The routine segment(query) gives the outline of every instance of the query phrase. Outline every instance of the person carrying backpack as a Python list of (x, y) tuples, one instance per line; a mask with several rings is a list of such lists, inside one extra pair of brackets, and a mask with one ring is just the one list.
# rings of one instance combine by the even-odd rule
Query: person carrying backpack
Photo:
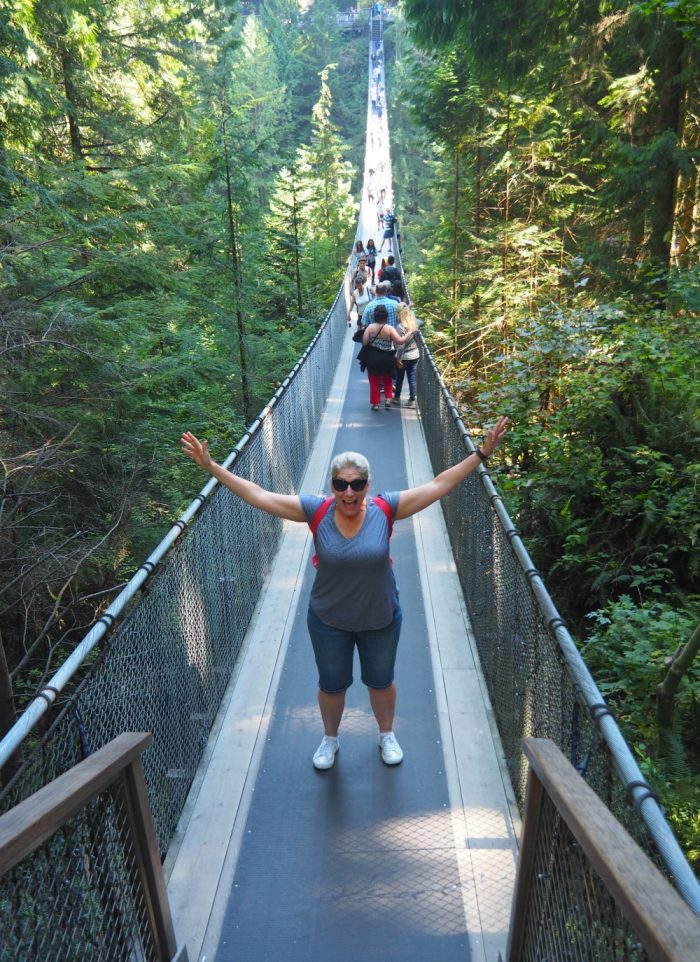
[(311, 526), (316, 548), (316, 571), (306, 619), (319, 674), (318, 701), (325, 734), (312, 758), (315, 769), (330, 769), (335, 763), (340, 744), (338, 734), (345, 706), (345, 693), (353, 682), (353, 655), (356, 646), (360, 657), (362, 682), (367, 686), (370, 702), (378, 727), (378, 746), (382, 761), (391, 767), (403, 761), (403, 752), (393, 730), (397, 693), (394, 670), (402, 617), (388, 543), (395, 523), (408, 518), (442, 498), (468, 478), (493, 453), (507, 429), (508, 419), (501, 416), (480, 447), (427, 483), (411, 488), (371, 495), (371, 466), (360, 452), (343, 452), (331, 460), (328, 496), (279, 494), (238, 476), (214, 461), (206, 443), (187, 431), (180, 439), (182, 452), (234, 494), (252, 506), (281, 518)]
[(387, 282), (391, 285), (391, 293), (401, 299), (403, 292), (403, 287), (401, 271), (395, 264), (395, 259), (393, 255), (389, 255), (387, 259), (386, 266), (382, 267), (380, 274), (380, 281)]

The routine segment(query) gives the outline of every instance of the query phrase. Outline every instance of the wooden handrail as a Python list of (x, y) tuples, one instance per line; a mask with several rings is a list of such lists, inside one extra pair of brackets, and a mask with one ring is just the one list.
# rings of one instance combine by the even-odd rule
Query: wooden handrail
[(509, 962), (521, 961), (537, 838), (543, 800), (548, 796), (653, 962), (687, 962), (700, 959), (700, 920), (678, 894), (553, 742), (547, 739), (525, 738), (522, 744), (530, 765), (527, 798), (513, 903), (507, 958)]
[(8, 811), (0, 816), (0, 876), (6, 873), (45, 842), (95, 797), (113, 785), (120, 794), (127, 815), (128, 829), (133, 843), (140, 883), (155, 945), (160, 959), (166, 962), (177, 958), (179, 962), (188, 962), (185, 947), (178, 952), (141, 760), (141, 753), (154, 742), (151, 733), (124, 733)]

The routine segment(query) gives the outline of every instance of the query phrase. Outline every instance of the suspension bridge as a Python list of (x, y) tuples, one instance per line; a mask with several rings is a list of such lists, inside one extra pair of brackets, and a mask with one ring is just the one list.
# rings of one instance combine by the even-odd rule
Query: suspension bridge
[[(536, 571), (487, 471), (483, 466), (447, 500), (395, 526), (392, 549), (404, 620), (397, 664), (398, 703), (395, 727), (406, 756), (401, 767), (384, 767), (377, 751), (376, 724), (359, 681), (350, 689), (337, 762), (328, 772), (315, 771), (310, 760), (320, 738), (315, 666), (304, 620), (313, 575), (309, 529), (254, 510), (211, 480), (0, 745), (0, 764), (11, 773), (0, 797), (0, 960), (200, 960), (204, 962), (353, 962), (369, 959), (421, 962), (548, 960), (700, 960), (700, 890), (651, 788), (647, 785)], [(239, 474), (277, 492), (327, 492), (330, 460), (337, 451), (360, 450), (370, 461), (374, 494), (424, 483), (474, 447), (424, 342), (418, 372), (418, 409), (371, 410), (347, 320), (347, 276), (321, 329), (293, 370), (224, 463)], [(381, 181), (393, 205), (388, 121), (368, 101), (365, 177)], [(369, 20), (369, 85), (383, 44), (382, 5), (374, 5)], [(357, 237), (377, 235), (376, 211), (364, 188)], [(69, 686), (61, 711), (52, 706)]]

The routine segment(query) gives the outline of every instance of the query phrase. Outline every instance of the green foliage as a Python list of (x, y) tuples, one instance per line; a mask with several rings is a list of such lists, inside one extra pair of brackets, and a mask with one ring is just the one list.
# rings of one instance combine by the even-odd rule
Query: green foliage
[(653, 16), (657, 13), (667, 17), (677, 25), (685, 38), (693, 42), (696, 47), (700, 48), (700, 20), (697, 0), (640, 0), (635, 5), (636, 9), (648, 16)]
[[(84, 633), (114, 591), (159, 541), (172, 519), (203, 484), (194, 467), (183, 464), (176, 438), (188, 427), (222, 448), (231, 447), (293, 366), (334, 298), (355, 217), (348, 186), (354, 173), (343, 159), (346, 147), (333, 121), (329, 78), (324, 74), (320, 107), (318, 77), (325, 64), (342, 61), (347, 42), (337, 37), (333, 4), (316, 3), (324, 26), (304, 20), (293, 1), (273, 0), (262, 5), (262, 17), (239, 17), (237, 4), (126, 2), (91, 5), (78, 0), (14, 3), (0, 29), (5, 55), (0, 64), (0, 196), (3, 202), (0, 307), (0, 389), (4, 402), (0, 423), (4, 509), (0, 531), (0, 633), (21, 702)], [(268, 218), (283, 160), (298, 161), (302, 154), (314, 207), (306, 212), (306, 302), (302, 311), (278, 277), (268, 243)], [(338, 196), (320, 213), (321, 185)], [(329, 238), (313, 243), (320, 226), (327, 226)], [(340, 83), (341, 115), (349, 114)]]
[(357, 209), (350, 192), (353, 169), (343, 158), (345, 151), (336, 126), (331, 120), (332, 98), (328, 82), (329, 67), (321, 71), (321, 93), (312, 113), (312, 137), (309, 146), (300, 145), (293, 166), (281, 170), (277, 176), (266, 224), (274, 282), (268, 285), (267, 292), (273, 317), (288, 317), (290, 324), (310, 311), (335, 277), (339, 283), (354, 232)]
[(700, 664), (694, 664), (682, 679), (676, 698), (676, 723), (672, 731), (659, 727), (656, 722), (655, 691), (676, 648), (688, 640), (696, 626), (700, 612), (696, 604), (686, 611), (678, 611), (661, 601), (636, 604), (629, 595), (624, 595), (588, 616), (593, 626), (581, 651), (601, 691), (613, 709), (629, 744), (633, 746), (645, 775), (658, 790), (673, 825), (692, 865), (700, 870), (700, 776), (698, 772), (700, 753), (698, 693), (700, 689)]
[(671, 593), (680, 601), (692, 590), (700, 571), (698, 489), (700, 454), (700, 419), (695, 374), (687, 359), (695, 340), (684, 320), (655, 323), (653, 315), (630, 320), (620, 308), (592, 311), (542, 312), (539, 318), (518, 328), (523, 345), (506, 360), (496, 390), (485, 390), (479, 404), (507, 404), (516, 421), (512, 440), (513, 466), (506, 484), (538, 564), (549, 572), (548, 582), (568, 614), (578, 620), (588, 611), (633, 588), (641, 599)]
[[(595, 676), (600, 690), (616, 708), (616, 713), (623, 724), (634, 727), (644, 741), (658, 738), (655, 721), (655, 689), (662, 679), (667, 662), (678, 646), (690, 637), (697, 620), (690, 612), (679, 612), (660, 600), (637, 605), (629, 595), (622, 595), (619, 600), (587, 615), (592, 627), (581, 649), (582, 654)], [(684, 678), (679, 689), (677, 705), (682, 715), (688, 717), (695, 709), (693, 693), (700, 683), (700, 665), (695, 665)]]

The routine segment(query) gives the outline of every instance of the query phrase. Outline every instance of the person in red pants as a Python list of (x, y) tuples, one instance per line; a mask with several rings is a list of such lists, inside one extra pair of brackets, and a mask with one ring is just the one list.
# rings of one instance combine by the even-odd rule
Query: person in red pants
[(395, 328), (388, 323), (388, 310), (382, 303), (375, 308), (372, 322), (365, 329), (363, 336), (363, 344), (366, 349), (364, 362), (367, 370), (370, 388), (370, 404), (373, 411), (379, 410), (380, 396), (380, 388), (383, 383), (385, 398), (385, 408), (389, 409), (392, 405), (393, 384), (396, 368), (396, 346), (406, 343), (410, 338), (411, 334), (400, 335)]

